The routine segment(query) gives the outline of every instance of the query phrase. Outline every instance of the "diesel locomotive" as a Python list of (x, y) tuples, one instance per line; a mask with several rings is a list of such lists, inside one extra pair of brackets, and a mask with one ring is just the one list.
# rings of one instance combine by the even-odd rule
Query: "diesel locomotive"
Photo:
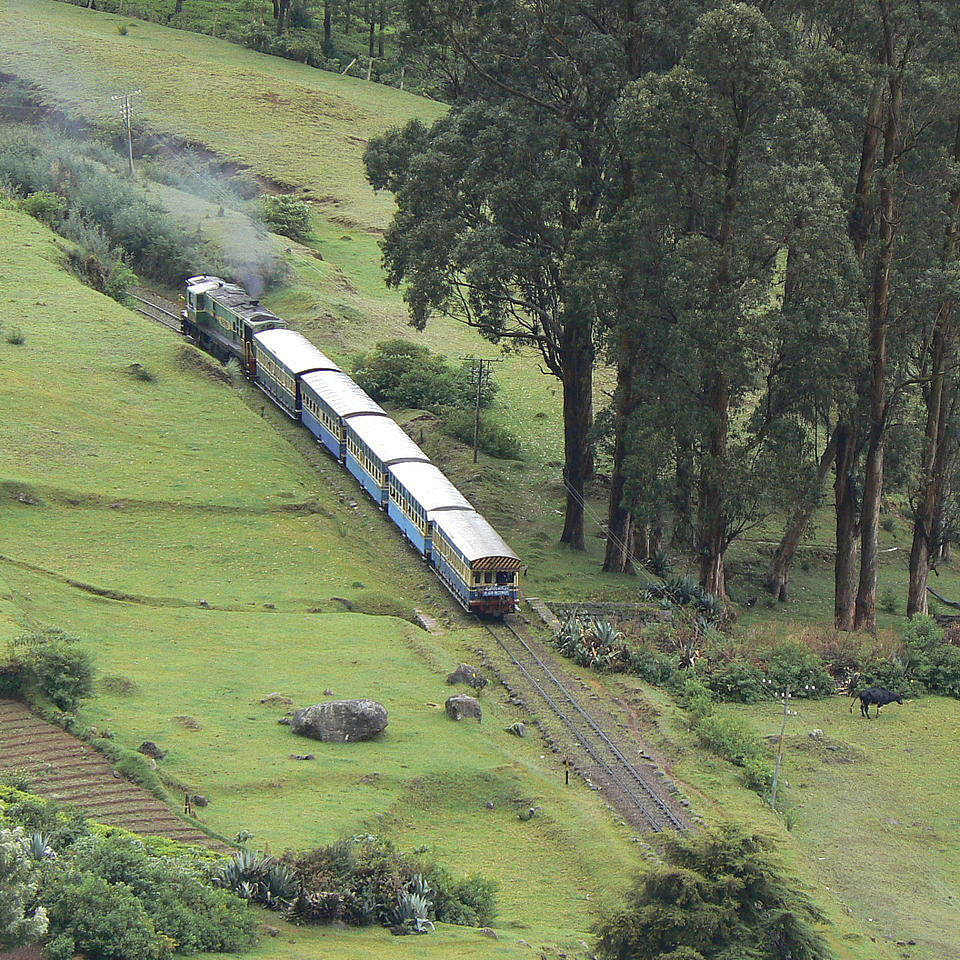
[(335, 363), (237, 285), (212, 276), (197, 276), (187, 280), (181, 331), (203, 349), (222, 360), (237, 359), (247, 376), (287, 415), (302, 424), (354, 478), (397, 527), (464, 609), (478, 614), (500, 616), (518, 609), (520, 560), (503, 539), (399, 425)]

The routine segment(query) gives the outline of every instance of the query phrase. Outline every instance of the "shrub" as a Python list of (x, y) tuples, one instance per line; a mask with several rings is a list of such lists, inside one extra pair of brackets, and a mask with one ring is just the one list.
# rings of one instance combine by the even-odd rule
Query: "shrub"
[(88, 835), (90, 831), (87, 819), (83, 813), (75, 808), (63, 807), (54, 801), (44, 799), (11, 785), (0, 787), (0, 824), (7, 824), (13, 827), (21, 827), (26, 831), (43, 833), (49, 846), (58, 852), (78, 839)]
[(261, 207), (263, 219), (274, 231), (297, 241), (308, 241), (312, 235), (310, 204), (289, 195), (264, 195), (261, 199)]
[(29, 943), (45, 934), (47, 929), (47, 917), (44, 909), (34, 906), (38, 885), (37, 871), (28, 854), (26, 841), (20, 829), (8, 830), (0, 828), (0, 947), (15, 947)]
[(739, 766), (743, 767), (750, 761), (762, 764), (765, 758), (764, 749), (759, 739), (741, 718), (734, 716), (724, 716), (714, 713), (702, 718), (696, 727), (696, 732), (706, 746), (719, 755)]
[(662, 862), (639, 876), (621, 908), (609, 910), (595, 925), (597, 955), (603, 960), (658, 960), (698, 960), (736, 957), (769, 960), (791, 957), (806, 960), (827, 960), (833, 955), (815, 927), (826, 919), (797, 882), (783, 873), (782, 866), (772, 858), (772, 841), (734, 826), (666, 838)]
[(21, 345), (25, 343), (26, 338), (21, 328), (17, 326), (12, 326), (4, 331), (4, 338), (7, 343), (13, 345)]
[(60, 221), (66, 209), (66, 201), (60, 196), (52, 191), (40, 190), (29, 194), (22, 202), (22, 209), (29, 215), (52, 228), (56, 227)]
[(497, 884), (474, 874), (457, 881), (443, 867), (433, 865), (427, 873), (426, 878), (433, 891), (433, 910), (436, 921), (467, 926), (489, 926), (494, 920), (497, 913), (496, 896)]
[(677, 669), (676, 659), (664, 653), (654, 652), (642, 647), (632, 647), (626, 649), (624, 654), (628, 670), (634, 675), (649, 683), (657, 685), (664, 685), (670, 681)]
[(769, 694), (763, 682), (765, 676), (761, 670), (742, 658), (735, 658), (728, 661), (710, 664), (706, 671), (705, 680), (710, 689), (716, 694), (719, 700), (727, 702), (756, 703), (768, 698)]
[(75, 951), (80, 951), (92, 960), (160, 960), (169, 954), (169, 944), (156, 930), (144, 906), (126, 885), (109, 883), (98, 876), (67, 871), (45, 887), (43, 899), (48, 908), (51, 934), (72, 941)]
[[(477, 440), (479, 449), (485, 453), (496, 458), (517, 460), (522, 459), (523, 453), (519, 439), (510, 429), (503, 425), (485, 418), (481, 418), (479, 434)], [(450, 436), (468, 445), (473, 446), (475, 430), (475, 413), (465, 409), (453, 409), (444, 414), (442, 422), (442, 430)]]
[(23, 674), (23, 685), (28, 693), (37, 692), (62, 710), (74, 711), (82, 701), (93, 694), (93, 668), (89, 654), (78, 646), (77, 638), (68, 635), (59, 629), (49, 628), (35, 633), (22, 635), (14, 641), (13, 653), (15, 661), (20, 664)]
[(834, 692), (834, 684), (821, 659), (804, 644), (795, 642), (778, 645), (771, 653), (767, 669), (767, 676), (774, 690), (778, 692), (788, 688), (793, 696), (799, 698), (821, 699)]

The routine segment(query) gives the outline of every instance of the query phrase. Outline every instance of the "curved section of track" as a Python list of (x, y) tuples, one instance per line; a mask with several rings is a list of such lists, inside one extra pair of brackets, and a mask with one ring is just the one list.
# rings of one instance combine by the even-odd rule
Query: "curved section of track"
[[(575, 766), (587, 780), (602, 787), (608, 798), (633, 824), (658, 832), (669, 830), (686, 831), (690, 825), (679, 806), (657, 782), (658, 778), (634, 765), (624, 752), (603, 729), (602, 724), (565, 685), (546, 657), (537, 652), (508, 621), (504, 620), (495, 628), (485, 621), (480, 621), (506, 655), (537, 703), (543, 704), (587, 762)], [(525, 701), (528, 709), (534, 714), (533, 704)]]

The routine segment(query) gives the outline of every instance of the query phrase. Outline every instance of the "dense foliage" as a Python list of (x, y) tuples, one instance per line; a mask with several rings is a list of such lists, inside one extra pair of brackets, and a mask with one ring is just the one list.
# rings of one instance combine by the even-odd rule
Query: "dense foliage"
[(11, 948), (32, 942), (47, 932), (47, 911), (34, 905), (38, 886), (38, 871), (29, 854), (29, 846), (21, 828), (7, 829), (0, 826), (0, 948)]
[(261, 199), (263, 221), (276, 232), (298, 241), (308, 241), (312, 232), (310, 207), (308, 203), (291, 196), (281, 195), (264, 195)]
[(133, 277), (129, 264), (153, 278), (173, 283), (198, 272), (212, 272), (217, 260), (192, 233), (187, 232), (157, 204), (151, 201), (120, 173), (121, 159), (111, 150), (93, 142), (83, 145), (51, 130), (33, 130), (20, 126), (4, 126), (0, 140), (0, 186), (23, 199), (26, 209), (77, 245), (70, 259), (78, 273), (94, 287), (121, 300)]
[(204, 951), (243, 952), (254, 943), (257, 921), (241, 899), (215, 885), (212, 876), (221, 858), (213, 853), (157, 838), (141, 839), (118, 828), (104, 828), (87, 820), (80, 814), (11, 787), (0, 787), (0, 827), (15, 825), (29, 835), (27, 850), (39, 879), (34, 896), (49, 918), (47, 955), (53, 960), (73, 957), (78, 951), (91, 960), (160, 960), (173, 954), (191, 954)]
[(731, 826), (666, 839), (662, 865), (641, 876), (628, 894), (626, 906), (602, 918), (596, 925), (598, 955), (605, 960), (724, 960), (735, 957), (739, 960), (825, 960), (832, 955), (817, 928), (826, 918), (772, 856), (772, 841)]
[(49, 701), (61, 710), (75, 711), (81, 702), (93, 693), (93, 667), (89, 653), (80, 647), (78, 639), (56, 628), (49, 628), (22, 635), (13, 641), (6, 656), (0, 662), (0, 695), (12, 695), (22, 692), (29, 696), (39, 696)]
[(431, 920), (466, 925), (490, 924), (496, 915), (495, 885), (476, 876), (457, 881), (440, 866), (422, 864), (416, 859), (396, 851), (390, 843), (372, 835), (342, 840), (301, 854), (284, 856), (284, 861), (301, 881), (301, 891), (291, 907), (291, 914), (299, 920), (325, 924), (335, 920), (354, 925), (372, 924), (401, 925), (406, 920)]

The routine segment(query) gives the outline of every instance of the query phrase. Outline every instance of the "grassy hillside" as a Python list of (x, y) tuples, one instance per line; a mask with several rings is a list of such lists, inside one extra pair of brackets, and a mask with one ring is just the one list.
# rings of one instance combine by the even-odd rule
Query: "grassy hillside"
[[(0, 322), (23, 328), (24, 344), (0, 343), (0, 565), (4, 636), (24, 626), (56, 625), (78, 634), (93, 653), (99, 674), (132, 681), (104, 685), (83, 716), (130, 747), (152, 738), (170, 751), (161, 768), (174, 785), (210, 796), (204, 822), (229, 837), (245, 829), (274, 852), (372, 830), (396, 837), (406, 848), (421, 847), (459, 873), (478, 871), (500, 881), (502, 940), (494, 944), (465, 929), (445, 932), (424, 955), (524, 956), (517, 938), (573, 946), (587, 931), (594, 898), (622, 886), (638, 855), (595, 794), (578, 784), (565, 791), (559, 766), (535, 739), (519, 740), (503, 731), (518, 715), (493, 688), (484, 696), (484, 725), (453, 725), (438, 706), (450, 692), (443, 677), (477, 640), (468, 629), (431, 637), (403, 619), (417, 603), (454, 612), (391, 526), (319, 449), (263, 405), (254, 390), (224, 382), (218, 367), (162, 329), (86, 288), (62, 271), (52, 234), (20, 214), (0, 209)], [(301, 705), (323, 699), (326, 688), (338, 696), (373, 696), (387, 705), (391, 719), (387, 734), (376, 743), (329, 747), (298, 740), (275, 721), (289, 708), (259, 702), (277, 691)], [(347, 935), (343, 949), (391, 956), (404, 945), (377, 931)], [(543, 806), (544, 816), (523, 824), (519, 804)], [(127, 365), (137, 362), (154, 376), (149, 382), (129, 375)], [(302, 751), (318, 755), (311, 763), (289, 759)], [(354, 602), (351, 614), (337, 597)]]

